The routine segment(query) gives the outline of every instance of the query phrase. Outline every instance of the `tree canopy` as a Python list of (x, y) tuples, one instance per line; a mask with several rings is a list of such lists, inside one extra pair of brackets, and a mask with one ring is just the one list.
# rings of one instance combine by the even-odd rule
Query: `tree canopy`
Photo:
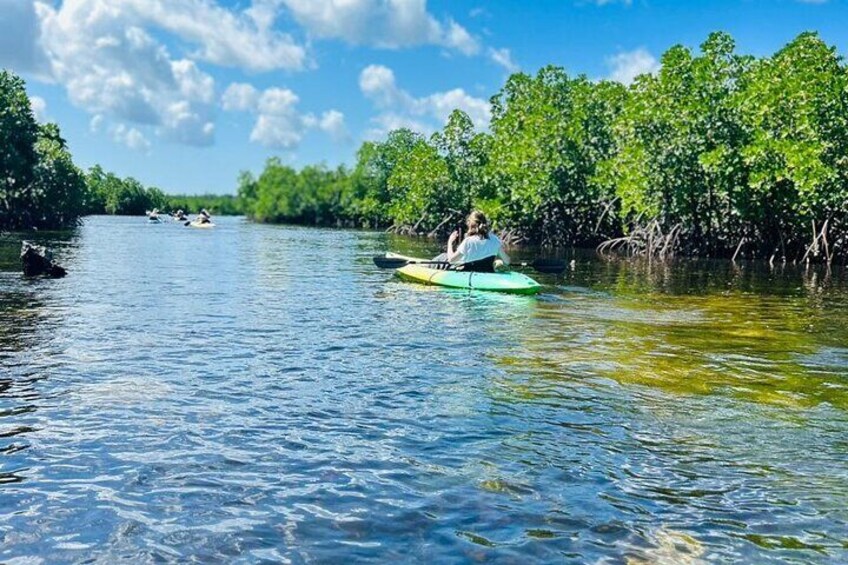
[(297, 200), (296, 191), (317, 192), (292, 180), (305, 173), (290, 169), (287, 176), (267, 177), (276, 165), (269, 161), (255, 209), (248, 204), (245, 210), (259, 220), (380, 226), (427, 234), (452, 214), (481, 209), (513, 239), (558, 245), (594, 245), (612, 238), (661, 237), (678, 252), (708, 256), (795, 257), (818, 253), (848, 256), (848, 70), (839, 54), (813, 33), (802, 34), (771, 57), (756, 58), (737, 53), (732, 36), (713, 32), (696, 51), (678, 44), (662, 55), (659, 72), (639, 76), (630, 86), (569, 75), (559, 67), (546, 66), (533, 75), (514, 73), (491, 99), (491, 122), (486, 130), (476, 131), (467, 115), (455, 110), (443, 129), (428, 137), (403, 129), (390, 132), (385, 140), (364, 142), (352, 170), (340, 169), (333, 181), (341, 196), (329, 210), (330, 215), (266, 214), (260, 204), (285, 195), (286, 201)]

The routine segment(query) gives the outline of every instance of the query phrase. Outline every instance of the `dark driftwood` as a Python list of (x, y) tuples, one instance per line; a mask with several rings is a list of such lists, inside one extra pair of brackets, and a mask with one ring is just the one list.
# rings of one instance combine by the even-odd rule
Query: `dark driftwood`
[(35, 245), (26, 241), (22, 241), (21, 258), (24, 276), (29, 277), (34, 277), (43, 276), (49, 278), (59, 278), (64, 277), (67, 273), (65, 269), (53, 262), (52, 253), (44, 247)]

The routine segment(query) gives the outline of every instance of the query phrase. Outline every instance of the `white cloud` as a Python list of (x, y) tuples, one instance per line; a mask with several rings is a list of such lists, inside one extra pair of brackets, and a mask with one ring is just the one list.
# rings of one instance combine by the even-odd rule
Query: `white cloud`
[(323, 113), (321, 118), (318, 122), (318, 128), (329, 134), (332, 139), (338, 142), (348, 141), (350, 136), (345, 123), (344, 115), (340, 112), (336, 110), (330, 110)]
[(478, 129), (487, 127), (491, 117), (490, 103), (486, 100), (481, 99), (468, 95), (461, 87), (449, 91), (435, 93), (420, 100), (424, 113), (430, 114), (442, 123), (446, 123), (453, 110), (458, 109), (467, 114)]
[(209, 0), (120, 0), (108, 2), (104, 0), (65, 0), (58, 9), (36, 0), (36, 8), (42, 20), (49, 12), (67, 31), (76, 26), (77, 35), (96, 41), (108, 37), (109, 33), (96, 33), (108, 30), (135, 27), (169, 33), (195, 51), (190, 56), (223, 66), (230, 66), (255, 71), (282, 69), (294, 70), (303, 68), (306, 58), (306, 51), (289, 36), (273, 29), (274, 17), (256, 17), (261, 12), (254, 1), (254, 8), (241, 12), (226, 9)]
[(415, 101), (410, 95), (397, 87), (393, 71), (387, 67), (380, 65), (369, 65), (360, 73), (359, 84), (361, 91), (379, 107), (388, 108), (395, 106), (409, 106), (414, 105)]
[(124, 145), (133, 150), (141, 152), (149, 152), (151, 144), (147, 138), (136, 128), (128, 127), (123, 124), (118, 124), (112, 128), (111, 132), (113, 140)]
[(104, 117), (99, 114), (95, 114), (91, 119), (89, 123), (89, 128), (92, 133), (99, 133), (104, 121)]
[(186, 100), (180, 100), (168, 105), (161, 124), (157, 129), (157, 133), (164, 138), (183, 144), (195, 146), (203, 146), (211, 144), (214, 139), (214, 123), (208, 120), (205, 108), (197, 106)]
[[(65, 0), (60, 3), (50, 0), (0, 0), (0, 65), (63, 85), (72, 104), (116, 123), (150, 125), (160, 137), (192, 145), (208, 145), (214, 141), (215, 85), (212, 77), (198, 67), (197, 61), (205, 61), (221, 66), (237, 67), (246, 71), (299, 70), (306, 65), (306, 50), (287, 34), (279, 32), (275, 24), (282, 6), (278, 0), (253, 0), (248, 9), (225, 8), (213, 0)], [(166, 46), (166, 42), (182, 53), (175, 57)]]
[(471, 36), (469, 32), (462, 26), (452, 20), (447, 23), (445, 32), (444, 43), (446, 47), (452, 48), (467, 56), (476, 55), (480, 50), (480, 46), (477, 40)]
[(519, 65), (512, 59), (511, 51), (507, 48), (502, 48), (498, 49), (494, 48), (489, 48), (487, 53), (491, 60), (505, 69), (508, 73), (517, 73), (520, 69)]
[(426, 0), (280, 0), (287, 6), (295, 20), (316, 37), (340, 39), (350, 43), (385, 48), (397, 48), (428, 44), (441, 46), (458, 51), (466, 55), (473, 55), (480, 51), (479, 43), (465, 28), (453, 21), (439, 22), (427, 11)]
[(172, 73), (176, 81), (181, 95), (189, 100), (194, 100), (209, 104), (213, 103), (215, 94), (215, 86), (213, 78), (199, 70), (195, 63), (189, 60), (184, 59), (171, 62)]
[(248, 83), (231, 83), (223, 94), (221, 102), (223, 108), (228, 111), (250, 112), (256, 114), (256, 121), (250, 135), (250, 141), (269, 147), (280, 149), (292, 149), (299, 145), (305, 134), (311, 129), (319, 129), (329, 134), (334, 140), (343, 141), (349, 137), (344, 121), (344, 115), (336, 110), (325, 111), (319, 119), (311, 114), (300, 114), (296, 107), (299, 102), (298, 96), (292, 90), (279, 88), (270, 88), (261, 92)]
[(306, 58), (305, 48), (295, 43), (291, 37), (273, 29), (274, 20), (272, 6), (255, 2), (252, 8), (243, 13), (237, 13), (223, 8), (208, 0), (123, 0), (126, 4), (131, 4), (140, 17), (145, 17), (159, 27), (198, 45), (198, 57), (219, 65), (238, 67), (256, 71), (265, 71), (277, 69), (302, 69)]
[(222, 96), (221, 103), (223, 109), (229, 111), (248, 111), (254, 109), (258, 105), (259, 99), (259, 93), (256, 88), (249, 84), (245, 83), (231, 83)]
[[(214, 142), (216, 113), (221, 110), (254, 112), (257, 119), (250, 139), (276, 147), (294, 147), (308, 129), (322, 130), (338, 141), (348, 137), (343, 113), (332, 109), (317, 115), (298, 113), (296, 95), (280, 98), (282, 89), (259, 91), (247, 83), (231, 84), (221, 96), (213, 78), (201, 64), (236, 67), (244, 71), (297, 70), (308, 66), (306, 47), (278, 29), (279, 18), (298, 23), (312, 36), (383, 48), (432, 45), (469, 56), (482, 52), (480, 41), (455, 20), (432, 16), (425, 0), (249, 0), (229, 6), (218, 0), (0, 0), (0, 63), (20, 72), (36, 73), (38, 80), (49, 80), (64, 87), (71, 103), (91, 113), (90, 131), (106, 132), (119, 142), (141, 148), (155, 137), (200, 147)], [(409, 117), (411, 121), (443, 120), (448, 107), (454, 104), (469, 112), (476, 122), (488, 121), (488, 104), (457, 89), (416, 98), (394, 84), (394, 75), (390, 69), (374, 67), (372, 76), (360, 75), (361, 90), (390, 114)], [(508, 50), (491, 50), (488, 54), (501, 65), (511, 64)]]
[[(456, 109), (464, 111), (478, 128), (487, 128), (491, 117), (490, 105), (488, 101), (471, 96), (460, 88), (416, 98), (397, 86), (393, 71), (387, 67), (379, 65), (369, 65), (360, 74), (360, 88), (364, 95), (385, 112), (372, 120), (380, 127), (369, 131), (365, 137), (374, 138), (399, 127), (403, 127), (427, 134), (446, 123), (451, 112)], [(436, 121), (437, 125), (424, 120)]]
[(58, 10), (41, 2), (35, 5), (41, 21), (41, 42), (50, 61), (54, 79), (64, 85), (72, 103), (93, 113), (108, 117), (117, 122), (155, 126), (160, 136), (182, 143), (200, 146), (212, 144), (214, 137), (214, 80), (189, 59), (172, 57), (167, 49), (147, 31), (135, 24), (139, 21), (132, 12), (139, 0), (125, 0), (120, 3), (109, 3), (92, 0), (66, 0)]
[(620, 53), (607, 59), (607, 65), (611, 70), (609, 77), (612, 80), (628, 85), (640, 74), (644, 74), (653, 73), (660, 69), (660, 65), (656, 58), (643, 48), (640, 48), (633, 51)]
[(303, 118), (296, 110), (296, 106), (299, 100), (296, 94), (289, 89), (271, 88), (266, 90), (258, 97), (255, 108), (257, 119), (250, 136), (250, 140), (268, 147), (286, 149), (294, 148), (300, 143), (306, 128)]
[(47, 121), (46, 108), (46, 101), (42, 98), (38, 96), (30, 96), (30, 102), (31, 106), (34, 116), (37, 121), (42, 123)]
[(384, 140), (388, 133), (394, 130), (401, 129), (408, 129), (428, 136), (435, 132), (436, 128), (432, 124), (423, 122), (411, 117), (390, 112), (386, 112), (375, 117), (371, 120), (376, 126), (365, 131), (363, 138), (367, 140)]
[(22, 72), (31, 72), (46, 79), (49, 74), (49, 63), (39, 43), (39, 34), (40, 24), (35, 9), (35, 5), (32, 0), (0, 0), (2, 4), (0, 8), (0, 68), (7, 68)]

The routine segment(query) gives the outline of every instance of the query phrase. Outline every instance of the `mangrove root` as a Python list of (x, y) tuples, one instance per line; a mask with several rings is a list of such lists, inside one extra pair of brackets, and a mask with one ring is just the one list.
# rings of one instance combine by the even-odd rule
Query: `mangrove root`
[(603, 242), (597, 247), (597, 252), (602, 255), (610, 253), (618, 253), (633, 257), (642, 256), (652, 258), (665, 259), (673, 257), (678, 249), (679, 240), (682, 227), (679, 223), (671, 228), (668, 233), (664, 233), (659, 222), (655, 220), (645, 225), (636, 225), (631, 228), (630, 233), (626, 236), (610, 239)]

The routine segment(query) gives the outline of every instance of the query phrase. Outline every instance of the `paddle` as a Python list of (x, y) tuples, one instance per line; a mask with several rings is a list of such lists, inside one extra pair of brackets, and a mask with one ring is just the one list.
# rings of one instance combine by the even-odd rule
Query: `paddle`
[[(530, 267), (541, 273), (559, 274), (565, 271), (566, 265), (564, 261), (556, 259), (537, 259), (532, 262), (515, 262), (510, 264), (510, 267)], [(422, 261), (412, 260), (382, 256), (376, 256), (372, 258), (377, 267), (385, 269), (398, 269), (410, 264), (431, 265), (445, 265), (445, 262), (437, 261)]]

